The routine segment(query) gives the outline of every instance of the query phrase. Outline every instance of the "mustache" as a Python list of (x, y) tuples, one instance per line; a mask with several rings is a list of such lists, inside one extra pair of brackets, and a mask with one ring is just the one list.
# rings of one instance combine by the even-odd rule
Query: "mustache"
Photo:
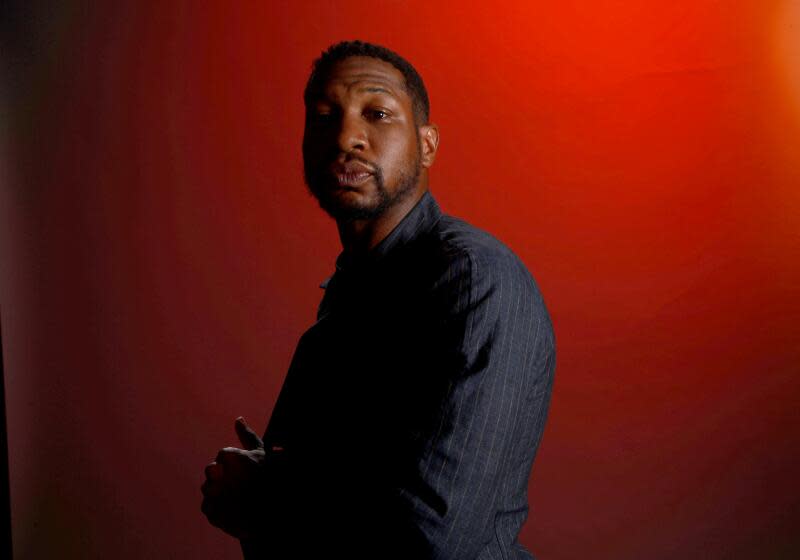
[(344, 158), (340, 156), (335, 159), (333, 163), (341, 163), (345, 164), (353, 161), (358, 162), (362, 164), (369, 169), (371, 173), (376, 173), (380, 172), (380, 167), (376, 164), (360, 156), (353, 154), (346, 154)]

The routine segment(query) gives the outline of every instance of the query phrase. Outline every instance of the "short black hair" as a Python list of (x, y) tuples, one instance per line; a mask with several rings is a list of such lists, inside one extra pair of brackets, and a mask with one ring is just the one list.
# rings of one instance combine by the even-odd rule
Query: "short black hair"
[(393, 51), (385, 47), (358, 40), (340, 42), (332, 45), (326, 50), (313, 63), (311, 72), (304, 93), (304, 102), (307, 110), (318, 96), (333, 66), (338, 62), (347, 58), (357, 56), (365, 56), (379, 59), (391, 64), (403, 74), (407, 91), (412, 101), (415, 122), (418, 126), (428, 123), (430, 110), (428, 94), (422, 79), (414, 67), (405, 59)]

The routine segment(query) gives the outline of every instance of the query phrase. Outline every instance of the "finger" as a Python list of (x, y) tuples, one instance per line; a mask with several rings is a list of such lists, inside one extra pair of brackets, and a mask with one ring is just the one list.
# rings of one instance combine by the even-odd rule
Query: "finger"
[(208, 479), (214, 481), (218, 481), (222, 479), (224, 474), (222, 465), (216, 462), (212, 462), (205, 467), (205, 474)]
[(243, 417), (238, 417), (235, 422), (235, 429), (238, 437), (244, 449), (249, 450), (253, 450), (263, 448), (263, 443), (259, 436), (249, 427)]
[(201, 511), (212, 525), (222, 529), (225, 524), (225, 519), (224, 512), (217, 500), (205, 497), (201, 504)]
[(217, 498), (221, 496), (224, 492), (223, 485), (207, 480), (201, 485), (201, 491), (205, 498)]
[(233, 447), (225, 447), (219, 451), (216, 457), (214, 462), (223, 465), (229, 465), (236, 460), (236, 456), (241, 456), (245, 454), (245, 451), (241, 449)]
[(208, 520), (210, 524), (237, 538), (241, 538), (245, 533), (238, 525), (235, 514), (218, 499), (208, 498), (204, 498), (201, 504), (201, 510)]
[(209, 518), (209, 521), (213, 517), (215, 517), (214, 513), (214, 509), (212, 503), (212, 501), (205, 497), (204, 497), (201, 503), (201, 511), (205, 516)]

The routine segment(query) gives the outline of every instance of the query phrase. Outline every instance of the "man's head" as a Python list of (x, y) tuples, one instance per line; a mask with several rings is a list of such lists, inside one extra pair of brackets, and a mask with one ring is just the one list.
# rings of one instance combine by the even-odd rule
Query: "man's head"
[(438, 128), (429, 122), (428, 96), (421, 78), (411, 65), (397, 54), (383, 47), (357, 41), (334, 44), (315, 61), (304, 94), (306, 115), (303, 145), (304, 169), (306, 182), (322, 208), (339, 221), (374, 219), (413, 194), (419, 194), (427, 189), (427, 169), (432, 165), (438, 144)]

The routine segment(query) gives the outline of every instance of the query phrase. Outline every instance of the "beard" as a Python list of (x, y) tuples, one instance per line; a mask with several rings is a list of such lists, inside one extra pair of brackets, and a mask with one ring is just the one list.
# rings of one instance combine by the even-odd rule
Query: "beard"
[(348, 156), (347, 161), (358, 161), (367, 165), (374, 170), (372, 178), (375, 184), (375, 197), (370, 201), (359, 204), (345, 203), (333, 194), (331, 186), (335, 181), (323, 165), (312, 167), (304, 159), (304, 176), (305, 182), (310, 192), (317, 200), (321, 208), (334, 219), (338, 222), (375, 219), (413, 193), (417, 185), (421, 169), (421, 148), (418, 141), (418, 149), (414, 161), (405, 169), (401, 171), (397, 187), (392, 194), (386, 188), (383, 170), (375, 164), (357, 156)]

